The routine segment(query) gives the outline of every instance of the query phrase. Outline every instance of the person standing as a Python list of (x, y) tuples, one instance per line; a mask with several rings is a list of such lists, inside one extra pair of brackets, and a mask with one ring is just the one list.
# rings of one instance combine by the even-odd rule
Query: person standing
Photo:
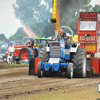
[(8, 49), (8, 55), (11, 56), (11, 62), (13, 62), (13, 54), (15, 50), (15, 49), (12, 43), (11, 44)]

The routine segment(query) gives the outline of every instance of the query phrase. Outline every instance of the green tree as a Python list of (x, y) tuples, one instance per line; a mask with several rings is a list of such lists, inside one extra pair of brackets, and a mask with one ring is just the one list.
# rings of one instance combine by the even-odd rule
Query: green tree
[(50, 3), (46, 1), (48, 0), (44, 0), (45, 3), (43, 4), (40, 2), (43, 0), (16, 0), (16, 4), (13, 4), (12, 6), (14, 9), (14, 13), (17, 19), (19, 19), (24, 26), (25, 23), (25, 25), (29, 24), (28, 25), (31, 23), (39, 23), (44, 22), (46, 18), (51, 18), (48, 16), (50, 12), (50, 7), (51, 9), (50, 5), (53, 3), (49, 4)]
[(37, 36), (40, 37), (42, 32), (41, 28), (43, 23), (41, 23), (41, 26), (39, 23), (33, 24), (35, 23), (32, 23), (31, 22), (30, 27)]
[(50, 19), (52, 16), (51, 12), (50, 11), (50, 10), (52, 6), (52, 1), (50, 0), (43, 0), (45, 2), (43, 3), (41, 2), (42, 0), (20, 0), (16, 0), (16, 3), (12, 5), (13, 9), (14, 9), (14, 13), (17, 19), (19, 19), (23, 25), (29, 25), (31, 28), (36, 34), (37, 35), (41, 36), (42, 32), (42, 31), (46, 26), (48, 23), (48, 21), (44, 21)]
[(23, 32), (23, 28), (21, 27), (19, 28), (18, 28), (16, 33), (9, 38), (9, 40), (14, 41), (22, 41), (24, 36), (25, 38), (27, 35)]
[(100, 10), (100, 5), (96, 5), (93, 7), (93, 11), (97, 11)]
[(52, 34), (52, 25), (50, 21), (49, 23), (47, 23), (42, 31), (42, 37), (48, 37), (53, 35), (54, 37), (54, 34)]
[[(16, 0), (16, 3), (12, 5), (14, 9), (14, 13), (17, 19), (19, 19), (23, 25), (29, 25), (31, 28), (36, 34), (36, 35), (40, 36), (44, 36), (46, 37), (52, 35), (52, 24), (48, 20), (52, 18), (52, 13), (50, 11), (52, 7), (52, 0)], [(75, 25), (77, 22), (77, 17), (79, 16), (74, 17), (74, 9), (83, 9), (88, 6), (91, 0), (58, 0), (58, 4), (60, 19), (61, 25), (69, 25), (71, 27), (75, 34), (76, 34), (76, 25)], [(40, 2), (43, 1), (45, 2)]]
[(0, 34), (0, 41), (7, 41), (8, 40), (4, 34), (2, 34), (4, 33)]

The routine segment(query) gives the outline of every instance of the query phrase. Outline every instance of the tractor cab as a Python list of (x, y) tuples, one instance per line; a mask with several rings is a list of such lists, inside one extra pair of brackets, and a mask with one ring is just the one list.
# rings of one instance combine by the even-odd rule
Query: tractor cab
[(34, 47), (35, 46), (39, 48), (42, 48), (47, 46), (48, 42), (49, 41), (53, 41), (53, 39), (43, 38), (36, 38), (34, 43)]
[(98, 47), (99, 37), (99, 33), (98, 35), (99, 31), (99, 25), (98, 12), (94, 11), (90, 12), (90, 11), (83, 12), (85, 11), (81, 11), (80, 13), (79, 11), (78, 24), (78, 30), (77, 28), (78, 34), (78, 40), (81, 44), (81, 47), (85, 47), (87, 52), (90, 53), (90, 52), (94, 53), (98, 51)]

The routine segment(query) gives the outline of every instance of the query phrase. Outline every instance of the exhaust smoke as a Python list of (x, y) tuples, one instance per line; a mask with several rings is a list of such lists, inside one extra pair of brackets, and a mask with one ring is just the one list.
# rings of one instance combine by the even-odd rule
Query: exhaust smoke
[(69, 16), (70, 20), (71, 18), (70, 14), (71, 16), (71, 13), (74, 13), (74, 9), (81, 9), (79, 8), (83, 9), (84, 4), (85, 4), (89, 1), (87, 0), (57, 0), (59, 12), (60, 22), (62, 22), (64, 16)]

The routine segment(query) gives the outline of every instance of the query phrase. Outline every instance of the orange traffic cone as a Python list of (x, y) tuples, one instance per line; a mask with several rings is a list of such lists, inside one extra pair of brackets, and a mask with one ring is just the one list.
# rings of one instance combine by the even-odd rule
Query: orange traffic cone
[(16, 65), (16, 60), (15, 63)]

